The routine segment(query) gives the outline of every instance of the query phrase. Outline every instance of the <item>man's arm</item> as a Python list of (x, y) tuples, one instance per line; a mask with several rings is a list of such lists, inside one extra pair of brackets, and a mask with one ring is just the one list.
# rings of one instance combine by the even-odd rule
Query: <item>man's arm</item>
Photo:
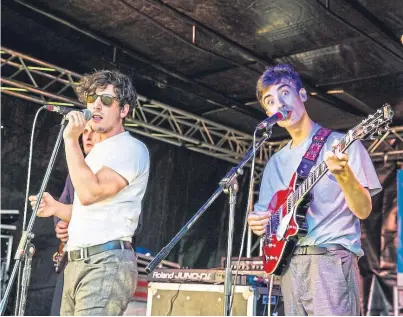
[(369, 191), (360, 184), (356, 178), (349, 165), (345, 165), (344, 172), (334, 175), (344, 194), (347, 205), (352, 212), (360, 219), (366, 219), (370, 215), (372, 208), (372, 204), (371, 197)]
[[(71, 218), (72, 210), (72, 204), (64, 204), (57, 201), (47, 192), (44, 192), (38, 209), (37, 214), (40, 217), (46, 217), (55, 216), (61, 219), (66, 222), (70, 222)], [(37, 202), (37, 196), (35, 195), (29, 197), (29, 200), (33, 209), (34, 209)]]
[(108, 167), (103, 167), (95, 175), (88, 166), (85, 161), (79, 145), (78, 140), (67, 139), (65, 140), (66, 152), (66, 156), (70, 175), (73, 185), (82, 205), (90, 205), (106, 199), (115, 195), (128, 185), (128, 181), (123, 177)]
[[(372, 208), (371, 196), (369, 192), (357, 179), (348, 163), (348, 155), (337, 150), (334, 153), (329, 151), (325, 153), (325, 160), (330, 172), (332, 173), (340, 186), (345, 198), (348, 208), (360, 219), (365, 219), (370, 215)], [(333, 147), (336, 147), (338, 142), (334, 141)]]
[(83, 132), (86, 124), (86, 121), (83, 114), (77, 111), (73, 111), (66, 115), (69, 122), (64, 131), (63, 135), (65, 143), (65, 149), (67, 162), (70, 176), (76, 193), (82, 205), (90, 205), (106, 199), (115, 195), (128, 185), (128, 181), (123, 177), (111, 169), (106, 167), (103, 168), (95, 175), (85, 162), (84, 157), (78, 142), (79, 135)]

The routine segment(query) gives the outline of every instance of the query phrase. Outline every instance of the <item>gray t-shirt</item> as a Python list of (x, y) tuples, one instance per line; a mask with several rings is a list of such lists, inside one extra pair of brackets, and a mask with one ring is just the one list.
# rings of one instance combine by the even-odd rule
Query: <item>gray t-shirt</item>
[[(360, 225), (359, 219), (348, 208), (344, 195), (334, 176), (328, 171), (317, 183), (312, 189), (314, 198), (310, 205), (306, 216), (308, 227), (308, 234), (298, 241), (298, 245), (313, 245), (340, 244), (354, 253), (358, 256), (362, 256)], [(255, 206), (255, 211), (266, 211), (273, 196), (277, 191), (287, 189), (293, 175), (296, 171), (304, 155), (312, 142), (312, 138), (321, 126), (316, 124), (311, 134), (303, 143), (296, 147), (290, 149), (291, 141), (282, 149), (271, 157), (265, 168), (260, 189), (259, 199)], [(380, 192), (382, 188), (368, 153), (360, 141), (355, 141), (347, 150), (349, 159), (348, 163), (357, 179), (363, 187), (367, 188), (372, 196)], [(335, 139), (341, 140), (344, 135), (336, 132), (332, 132), (318, 157), (316, 164), (320, 164), (324, 159), (325, 151), (332, 151), (332, 144)]]

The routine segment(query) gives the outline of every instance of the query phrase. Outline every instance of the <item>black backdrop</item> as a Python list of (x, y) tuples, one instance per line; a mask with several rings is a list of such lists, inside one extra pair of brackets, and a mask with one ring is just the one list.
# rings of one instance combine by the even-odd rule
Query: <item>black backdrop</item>
[[(135, 135), (148, 145), (151, 156), (151, 168), (149, 184), (144, 201), (144, 222), (143, 229), (136, 244), (158, 253), (202, 205), (205, 201), (216, 189), (219, 181), (233, 165), (224, 161), (148, 138)], [(363, 243), (366, 256), (360, 260), (361, 272), (364, 278), (364, 301), (367, 301), (371, 278), (374, 273), (379, 276), (387, 296), (391, 299), (391, 286), (396, 282), (396, 166), (392, 164), (386, 165), (380, 164), (377, 169), (385, 190), (375, 197), (373, 212), (369, 218), (362, 223), (363, 233)], [(22, 215), (24, 205), (30, 136), (34, 115), (39, 106), (26, 101), (2, 95), (2, 134), (1, 209), (18, 209)], [(227, 246), (228, 208), (227, 196), (223, 193), (172, 251), (168, 258), (186, 267), (203, 268), (219, 266), (221, 257), (225, 255)], [(53, 222), (50, 218), (37, 218), (34, 226), (36, 253), (34, 258), (26, 311), (26, 315), (48, 315), (57, 274), (53, 272), (51, 256), (57, 250), (58, 242), (54, 235)], [(52, 113), (42, 113), (38, 121), (31, 180), (31, 194), (39, 190), (59, 129), (60, 116)], [(238, 255), (247, 199), (248, 177), (244, 176), (239, 178), (241, 190), (237, 198), (233, 255)], [(63, 148), (61, 149), (47, 188), (57, 198), (61, 193), (67, 171)], [(14, 247), (18, 243), (20, 235), (19, 230), (15, 235)], [(21, 228), (22, 218), (14, 224)]]
[[(151, 158), (151, 167), (149, 183), (144, 201), (143, 216), (143, 229), (137, 240), (137, 245), (150, 250), (155, 254), (171, 239), (212, 194), (218, 186), (219, 181), (233, 165), (217, 159), (149, 138), (135, 135), (148, 145)], [(2, 190), (1, 209), (18, 209), (22, 215), (24, 205), (28, 160), (30, 134), (35, 113), (39, 106), (25, 101), (2, 95), (2, 172), (1, 184)], [(223, 193), (171, 252), (168, 259), (181, 263), (185, 267), (202, 268), (220, 266), (221, 256), (225, 256), (227, 244), (228, 209), (227, 196)], [(26, 311), (27, 315), (47, 315), (50, 310), (51, 300), (56, 279), (56, 275), (53, 271), (51, 256), (57, 250), (58, 242), (55, 236), (52, 218), (37, 218), (34, 226), (36, 254), (34, 258)], [(38, 121), (31, 180), (31, 193), (36, 193), (39, 189), (59, 130), (60, 116), (53, 113), (42, 112)], [(247, 177), (240, 177), (239, 181), (242, 189), (238, 195), (236, 214), (234, 244), (234, 254), (239, 251), (246, 201), (248, 182)], [(62, 191), (67, 173), (63, 147), (61, 147), (47, 190), (57, 198)], [(21, 229), (22, 219), (15, 223)], [(21, 233), (17, 232), (14, 247)]]

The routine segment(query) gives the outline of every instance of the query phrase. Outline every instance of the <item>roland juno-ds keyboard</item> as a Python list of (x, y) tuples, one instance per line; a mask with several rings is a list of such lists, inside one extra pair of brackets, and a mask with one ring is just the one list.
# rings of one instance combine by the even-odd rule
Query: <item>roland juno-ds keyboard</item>
[[(220, 284), (224, 284), (225, 278), (225, 269), (170, 269), (164, 268), (160, 269), (158, 268), (147, 275), (147, 280), (151, 282), (162, 282), (185, 283), (197, 283)], [(254, 285), (267, 284), (270, 279), (270, 275), (263, 271), (259, 270), (258, 271), (250, 270), (245, 271), (241, 270), (238, 271), (238, 275), (236, 276), (236, 270), (233, 270), (232, 273), (234, 282), (235, 275), (236, 277), (236, 285)], [(279, 278), (275, 276), (274, 281), (274, 285), (279, 285)]]

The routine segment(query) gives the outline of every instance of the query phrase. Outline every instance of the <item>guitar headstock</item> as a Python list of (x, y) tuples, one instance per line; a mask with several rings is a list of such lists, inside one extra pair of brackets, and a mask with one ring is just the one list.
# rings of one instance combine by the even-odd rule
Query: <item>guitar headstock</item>
[(378, 109), (375, 113), (370, 115), (358, 125), (348, 132), (351, 138), (350, 142), (357, 140), (366, 139), (369, 137), (372, 139), (376, 139), (375, 134), (381, 135), (385, 133), (389, 128), (389, 124), (391, 123), (394, 113), (391, 108), (390, 104), (383, 104), (382, 108)]

